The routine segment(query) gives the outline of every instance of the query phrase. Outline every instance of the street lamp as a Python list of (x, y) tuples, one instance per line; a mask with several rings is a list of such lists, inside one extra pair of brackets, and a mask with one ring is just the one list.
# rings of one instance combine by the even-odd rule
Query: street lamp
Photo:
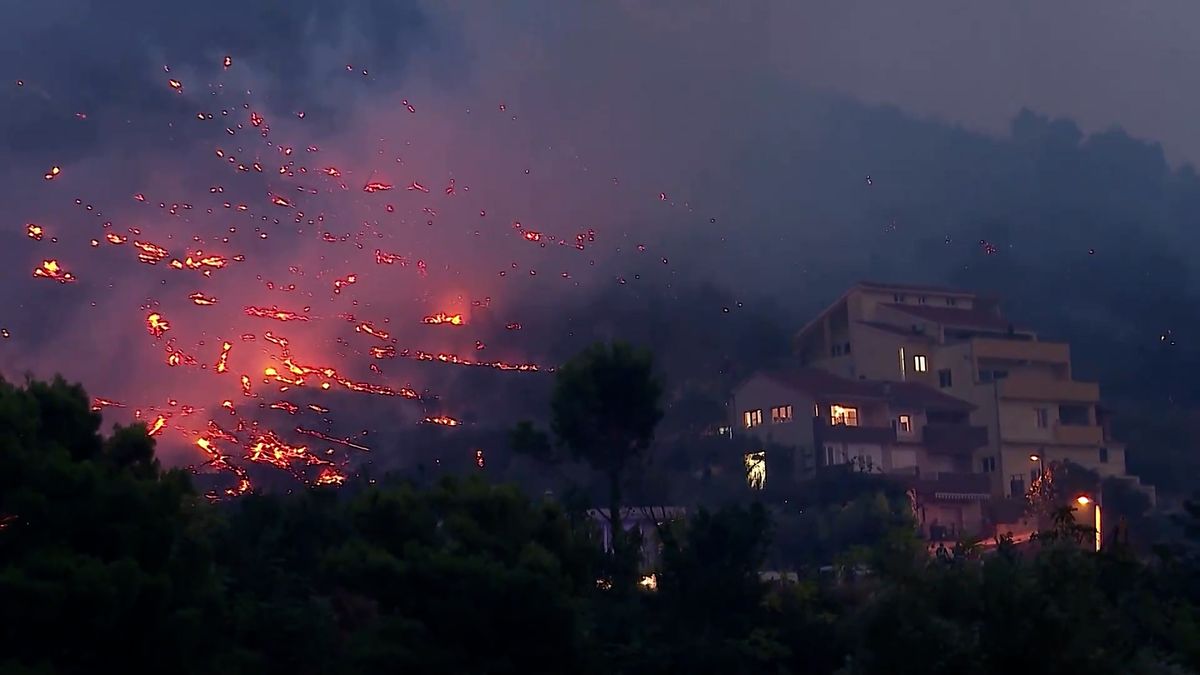
[(1040, 454), (1035, 453), (1029, 455), (1029, 461), (1038, 463), (1039, 478), (1045, 475), (1044, 457)]
[(1102, 541), (1101, 526), (1102, 522), (1101, 517), (1101, 506), (1098, 500), (1094, 500), (1086, 495), (1079, 495), (1075, 501), (1082, 507), (1086, 507), (1093, 504), (1094, 512), (1094, 525), (1095, 535), (1094, 550), (1098, 552), (1101, 548)]

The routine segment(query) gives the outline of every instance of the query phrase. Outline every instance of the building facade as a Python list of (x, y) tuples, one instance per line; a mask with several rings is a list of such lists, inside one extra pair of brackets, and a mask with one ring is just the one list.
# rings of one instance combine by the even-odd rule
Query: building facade
[(971, 450), (969, 472), (987, 475), (990, 492), (997, 497), (1021, 497), (1044, 465), (1066, 460), (1096, 472), (1103, 478), (1115, 477), (1131, 481), (1153, 498), (1153, 490), (1126, 472), (1124, 446), (1112, 438), (1097, 383), (1077, 381), (1072, 376), (1069, 344), (1040, 341), (1035, 332), (1018, 327), (1004, 317), (994, 299), (953, 289), (863, 282), (854, 286), (800, 330), (795, 339), (795, 350), (801, 364), (850, 380), (881, 381), (927, 387), (970, 405), (970, 424), (986, 429), (987, 441)]
[(742, 436), (759, 441), (761, 446), (751, 446), (745, 457), (748, 486), (759, 489), (770, 476), (771, 452), (792, 452), (781, 465), (792, 467), (792, 480), (803, 481), (823, 471), (852, 471), (885, 475), (907, 488), (923, 534), (932, 541), (949, 541), (983, 532), (982, 503), (991, 497), (988, 477), (971, 471), (975, 450), (988, 444), (987, 430), (969, 422), (974, 405), (920, 383), (851, 379), (813, 368), (759, 373), (735, 388), (730, 405), (732, 426)]

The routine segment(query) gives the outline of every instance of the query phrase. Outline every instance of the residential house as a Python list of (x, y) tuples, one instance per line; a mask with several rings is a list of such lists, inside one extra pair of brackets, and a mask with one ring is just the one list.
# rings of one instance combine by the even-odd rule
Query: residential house
[(747, 483), (754, 489), (765, 485), (772, 462), (765, 448), (786, 448), (791, 454), (783, 464), (793, 468), (792, 480), (803, 481), (821, 471), (846, 470), (882, 474), (899, 481), (910, 490), (915, 513), (924, 533), (932, 539), (947, 540), (982, 532), (982, 503), (990, 497), (988, 477), (970, 472), (974, 450), (987, 444), (987, 430), (969, 423), (972, 404), (917, 382), (873, 381), (841, 377), (817, 368), (758, 373), (735, 388), (731, 402), (732, 424), (744, 436), (761, 441), (763, 449), (746, 452)]
[(1066, 460), (1097, 472), (1102, 477), (1115, 477), (1131, 481), (1153, 498), (1153, 490), (1126, 472), (1124, 445), (1112, 438), (1097, 384), (1073, 379), (1069, 344), (1041, 341), (1033, 331), (1016, 326), (1003, 315), (995, 299), (955, 289), (912, 285), (863, 282), (855, 285), (798, 332), (794, 347), (801, 363), (845, 378), (877, 380), (928, 386), (971, 404), (970, 422), (987, 429), (988, 441), (971, 451), (971, 471), (988, 475), (992, 495), (1020, 497), (1046, 464)]

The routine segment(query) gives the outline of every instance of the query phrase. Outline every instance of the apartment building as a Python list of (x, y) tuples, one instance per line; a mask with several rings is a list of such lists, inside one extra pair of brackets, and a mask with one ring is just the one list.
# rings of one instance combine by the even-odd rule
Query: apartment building
[(974, 405), (920, 383), (851, 379), (813, 368), (758, 373), (735, 388), (729, 409), (735, 418), (729, 422), (741, 435), (761, 442), (763, 450), (750, 449), (745, 458), (749, 486), (762, 488), (773, 460), (764, 448), (793, 453), (783, 464), (793, 466), (795, 480), (805, 480), (822, 471), (845, 470), (885, 474), (907, 487), (923, 533), (933, 541), (953, 541), (964, 535), (981, 534), (983, 526), (982, 503), (991, 497), (989, 477), (971, 472), (974, 450), (987, 445), (987, 430), (969, 422)]
[(794, 347), (801, 363), (845, 378), (925, 385), (971, 405), (970, 421), (987, 430), (988, 441), (971, 452), (971, 472), (987, 474), (993, 496), (1022, 496), (1043, 465), (1066, 459), (1096, 472), (1102, 477), (1118, 477), (1132, 481), (1153, 496), (1152, 491), (1126, 472), (1124, 446), (1112, 438), (1097, 383), (1073, 380), (1069, 344), (1040, 341), (1033, 331), (1016, 326), (1003, 315), (996, 300), (960, 290), (922, 286), (863, 282), (855, 285), (798, 332)]

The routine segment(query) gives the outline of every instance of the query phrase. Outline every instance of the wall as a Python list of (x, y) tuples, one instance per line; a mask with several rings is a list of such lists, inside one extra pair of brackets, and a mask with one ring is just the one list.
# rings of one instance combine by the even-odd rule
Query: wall
[[(737, 432), (754, 436), (769, 442), (796, 447), (813, 447), (813, 427), (812, 422), (814, 403), (813, 399), (764, 375), (756, 375), (735, 389), (730, 408), (732, 418), (729, 422)], [(793, 421), (774, 425), (770, 418), (770, 408), (781, 405), (793, 405)], [(743, 423), (743, 412), (754, 409), (762, 409), (763, 425), (747, 430)]]

